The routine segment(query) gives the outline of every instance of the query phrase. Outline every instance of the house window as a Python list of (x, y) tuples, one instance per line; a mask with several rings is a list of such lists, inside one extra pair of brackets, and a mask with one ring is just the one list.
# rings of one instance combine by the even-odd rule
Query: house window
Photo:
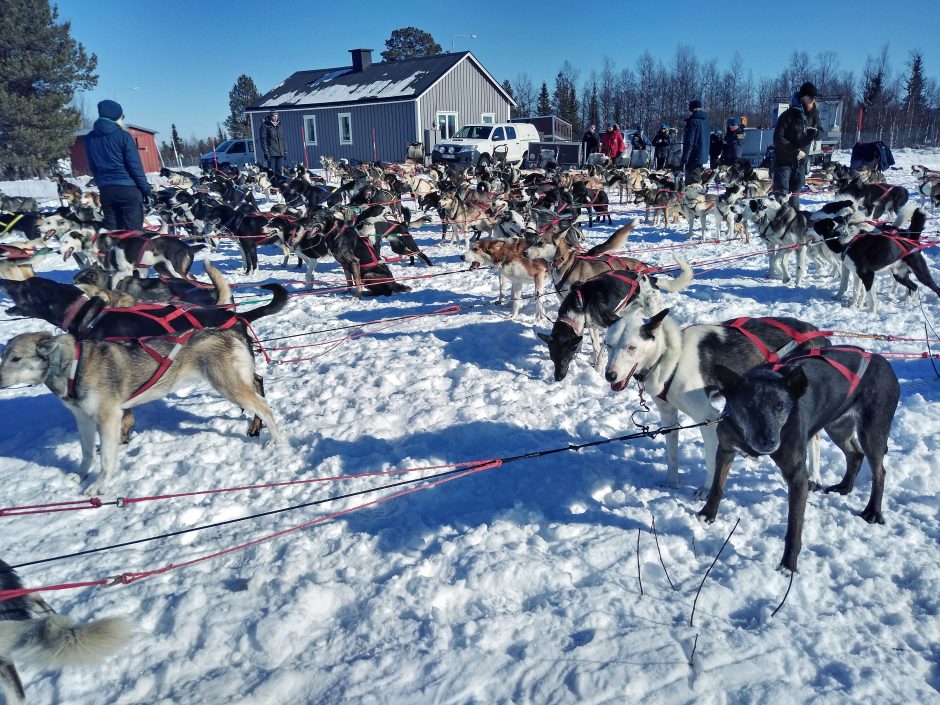
[(440, 132), (440, 139), (446, 139), (452, 137), (457, 130), (457, 112), (437, 112), (436, 117), (437, 128)]
[(351, 113), (338, 113), (339, 134), (340, 144), (352, 144), (353, 142), (352, 138)]
[(305, 145), (311, 146), (317, 144), (316, 116), (312, 115), (303, 115), (303, 124)]
[(481, 124), (495, 124), (495, 113), (482, 113), (481, 118)]

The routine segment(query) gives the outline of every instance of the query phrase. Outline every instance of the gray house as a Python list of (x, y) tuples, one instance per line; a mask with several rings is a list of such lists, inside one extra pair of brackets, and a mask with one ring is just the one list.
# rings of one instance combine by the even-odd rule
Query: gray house
[(464, 124), (507, 122), (515, 102), (470, 52), (451, 53), (397, 62), (372, 63), (370, 49), (353, 49), (351, 66), (296, 72), (248, 107), (259, 161), (262, 157), (259, 127), (273, 109), (279, 113), (288, 145), (287, 164), (309, 162), (311, 167), (319, 167), (319, 158), (324, 155), (356, 161), (402, 161), (409, 143), (424, 140), (425, 130), (434, 130), (433, 141), (449, 137)]

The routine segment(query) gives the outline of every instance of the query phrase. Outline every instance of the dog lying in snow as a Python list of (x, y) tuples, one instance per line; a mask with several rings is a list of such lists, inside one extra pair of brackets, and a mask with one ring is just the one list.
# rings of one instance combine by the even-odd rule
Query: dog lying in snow
[[(0, 683), (7, 705), (26, 705), (25, 692), (14, 662), (22, 660), (57, 669), (71, 665), (90, 665), (98, 662), (119, 649), (126, 640), (130, 630), (127, 622), (120, 618), (107, 618), (81, 624), (66, 616), (58, 614), (36, 593), (0, 600)], [(20, 578), (4, 561), (0, 560), (0, 591), (19, 590), (24, 588)]]

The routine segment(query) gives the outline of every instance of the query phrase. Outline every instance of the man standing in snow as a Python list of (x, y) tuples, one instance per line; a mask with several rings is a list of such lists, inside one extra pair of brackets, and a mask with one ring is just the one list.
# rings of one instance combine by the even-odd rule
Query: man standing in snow
[(91, 171), (100, 192), (103, 215), (103, 227), (109, 230), (141, 230), (143, 226), (143, 201), (151, 199), (152, 189), (144, 172), (135, 139), (122, 126), (123, 110), (120, 104), (112, 100), (103, 100), (97, 105), (99, 117), (90, 132), (84, 138), (85, 149)]
[(279, 121), (279, 116), (278, 112), (272, 112), (264, 121), (261, 128), (261, 141), (262, 153), (270, 169), (280, 176), (282, 172), (284, 159), (287, 155), (286, 141), (282, 127)]
[(596, 125), (591, 124), (589, 128), (584, 134), (582, 138), (581, 144), (583, 159), (582, 161), (586, 163), (590, 155), (598, 152), (600, 147), (600, 140), (596, 132)]
[(683, 150), (679, 166), (685, 169), (685, 185), (701, 183), (702, 173), (702, 166), (709, 161), (709, 137), (710, 127), (707, 113), (703, 112), (701, 101), (695, 99), (689, 102), (690, 116), (686, 119), (683, 140)]
[(652, 140), (655, 149), (654, 153), (655, 157), (655, 168), (658, 170), (665, 169), (668, 159), (671, 141), (668, 124), (662, 123), (661, 127)]
[(812, 82), (804, 82), (793, 96), (790, 107), (779, 117), (774, 131), (773, 142), (775, 150), (775, 157), (773, 173), (773, 190), (789, 193), (791, 204), (799, 208), (799, 195), (805, 182), (808, 165), (807, 153), (812, 143), (818, 136), (821, 131), (821, 123), (816, 102), (817, 90)]

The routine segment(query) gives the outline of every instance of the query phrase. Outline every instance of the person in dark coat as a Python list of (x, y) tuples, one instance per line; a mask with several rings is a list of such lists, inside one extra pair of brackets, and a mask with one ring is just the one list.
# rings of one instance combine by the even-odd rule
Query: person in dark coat
[(262, 153), (269, 168), (277, 174), (281, 174), (283, 170), (283, 162), (287, 155), (287, 148), (285, 136), (277, 112), (272, 112), (263, 122), (261, 129), (261, 143)]
[(720, 160), (723, 149), (723, 142), (721, 134), (719, 130), (716, 130), (711, 133), (709, 143), (709, 166), (713, 171), (720, 164)]
[(683, 140), (683, 149), (680, 161), (680, 166), (685, 169), (685, 184), (689, 185), (701, 182), (702, 172), (702, 166), (709, 161), (709, 135), (710, 127), (707, 113), (703, 111), (701, 101), (696, 99), (689, 102), (690, 116), (686, 119)]
[(590, 155), (598, 152), (600, 148), (600, 140), (596, 132), (596, 125), (591, 124), (588, 129), (584, 134), (582, 138), (581, 145), (583, 158), (585, 163)]
[(794, 206), (799, 207), (799, 195), (805, 182), (805, 177), (809, 166), (808, 152), (812, 143), (821, 133), (821, 123), (816, 102), (816, 87), (810, 82), (805, 82), (793, 97), (792, 104), (778, 119), (774, 132), (773, 143), (775, 150), (775, 156), (773, 174), (773, 190), (791, 193), (791, 202)]
[(98, 103), (98, 118), (84, 140), (85, 149), (91, 171), (99, 190), (103, 214), (103, 227), (109, 230), (142, 230), (144, 217), (143, 202), (151, 200), (152, 190), (143, 169), (136, 141), (122, 126), (123, 110), (120, 104), (112, 100), (104, 100)]
[(654, 148), (655, 163), (654, 167), (658, 170), (666, 168), (669, 154), (669, 148), (671, 145), (671, 139), (668, 124), (664, 123), (654, 137), (652, 141)]
[(734, 118), (729, 118), (727, 122), (727, 129), (723, 141), (723, 147), (721, 155), (721, 164), (728, 166), (736, 164), (743, 156), (745, 134), (743, 129), (740, 127), (738, 119)]

